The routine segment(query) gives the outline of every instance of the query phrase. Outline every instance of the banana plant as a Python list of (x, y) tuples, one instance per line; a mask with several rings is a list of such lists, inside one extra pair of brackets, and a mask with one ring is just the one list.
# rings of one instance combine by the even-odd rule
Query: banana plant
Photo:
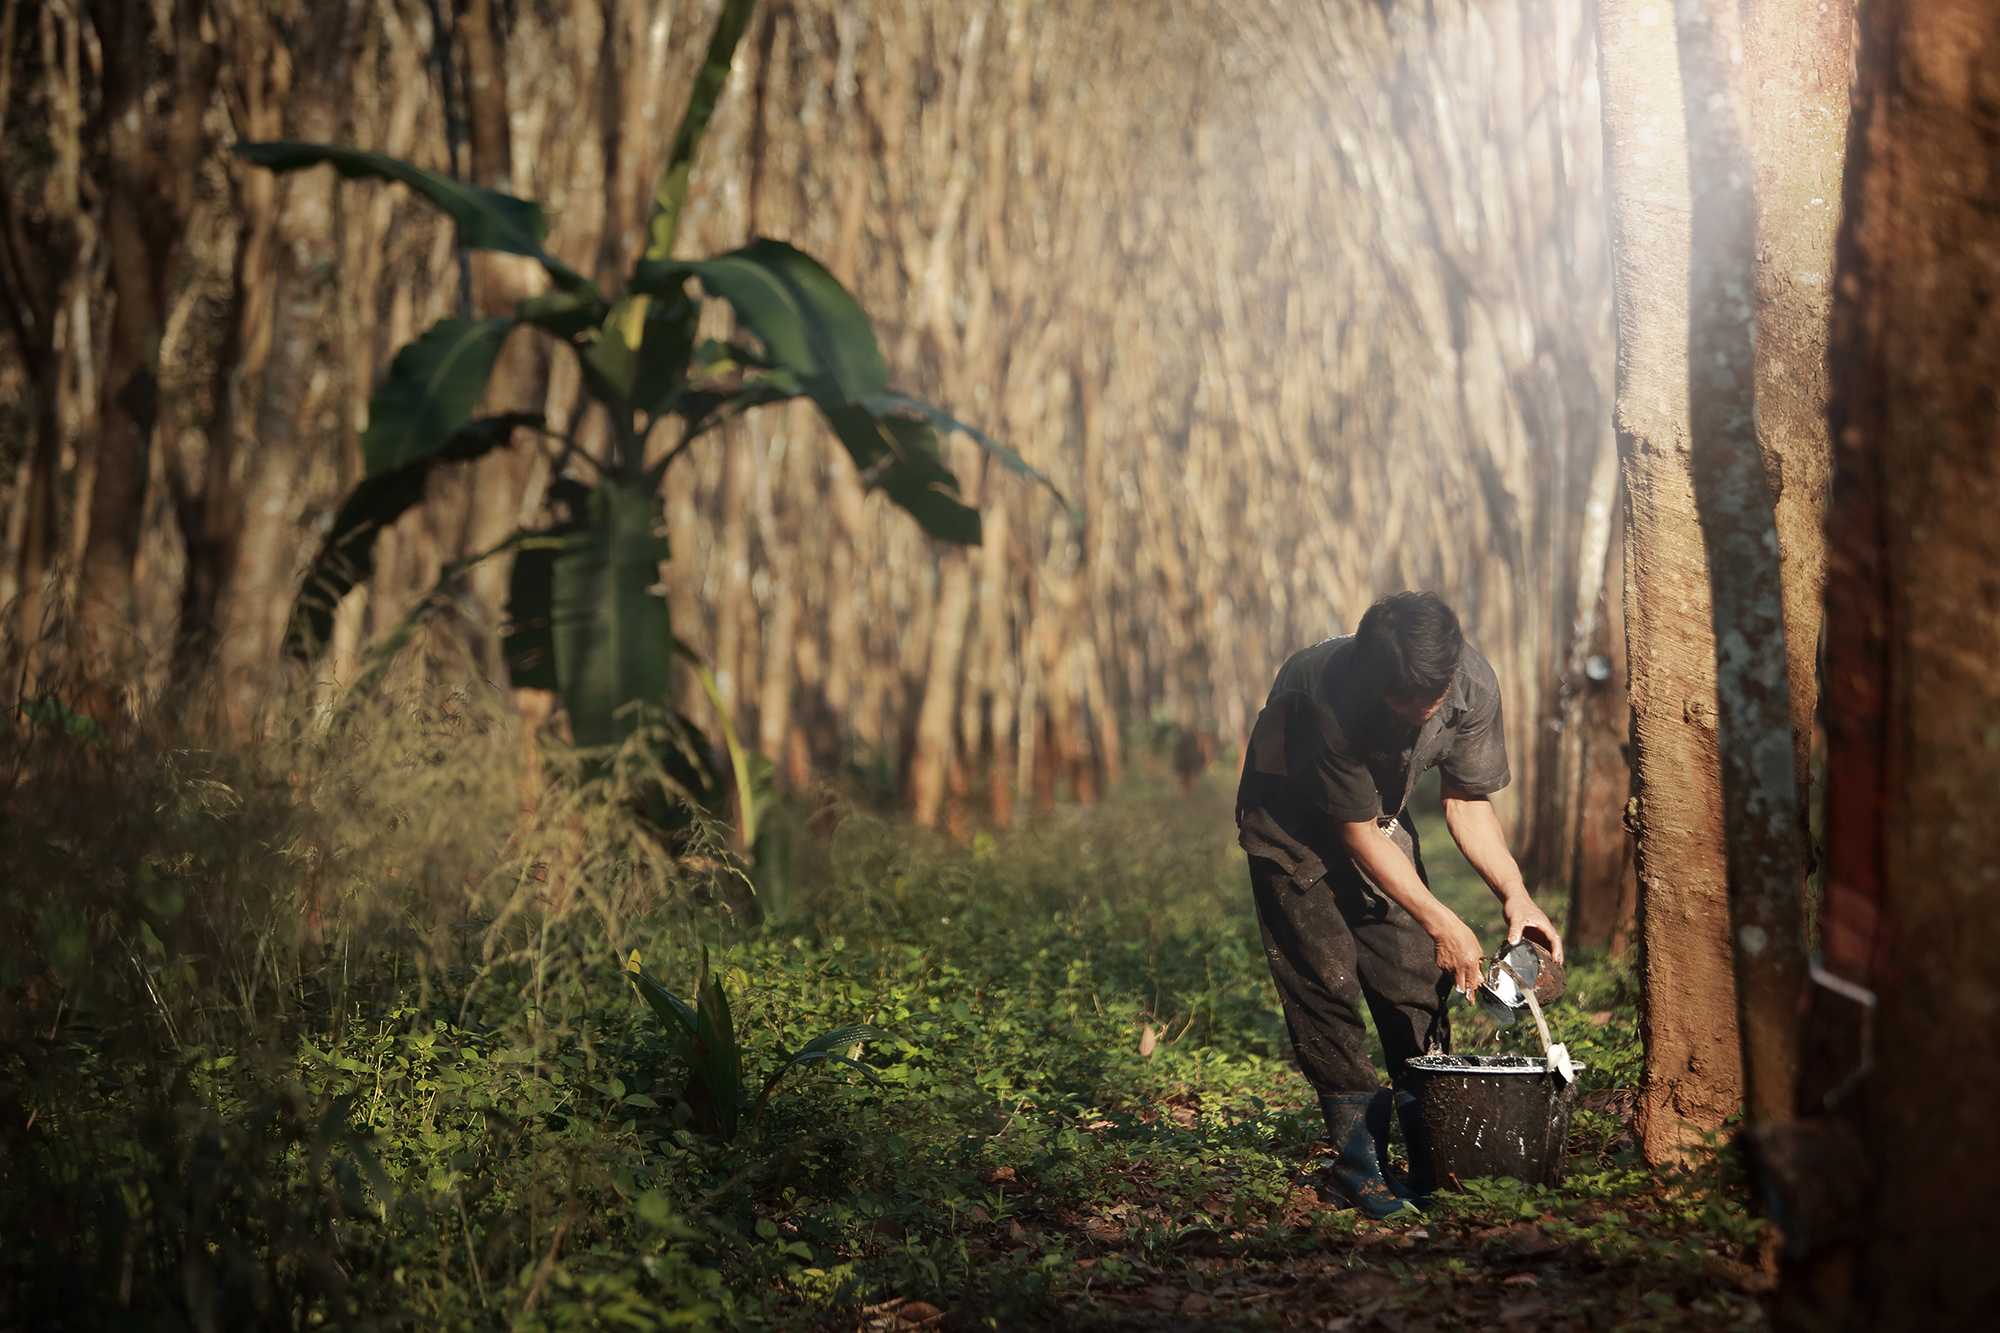
[[(517, 533), (481, 557), (514, 554), (504, 651), (513, 685), (555, 690), (579, 748), (610, 747), (631, 736), (640, 713), (669, 699), (676, 643), (667, 602), (651, 592), (669, 550), (659, 492), (664, 471), (697, 440), (755, 407), (805, 397), (817, 406), (871, 488), (879, 488), (935, 538), (977, 545), (982, 529), (940, 453), (940, 433), (961, 431), (1017, 473), (1055, 487), (1011, 450), (927, 402), (891, 391), (876, 337), (861, 306), (820, 263), (788, 244), (768, 238), (708, 259), (675, 259), (671, 251), (695, 155), (756, 0), (726, 0), (655, 193), (643, 253), (615, 300), (546, 252), (547, 224), (539, 205), (379, 154), (337, 146), (282, 142), (238, 144), (239, 158), (280, 173), (329, 164), (345, 177), (400, 182), (454, 219), (461, 247), (526, 256), (546, 270), (548, 287), (504, 317), (441, 320), (400, 351), (371, 401), (361, 444), (366, 476), (340, 507), (295, 604), (286, 641), (287, 654), (308, 662), (324, 650), (340, 598), (372, 573), (374, 537), (421, 498), (429, 472), (443, 462), (478, 458), (528, 432), (550, 433), (538, 415), (474, 416), (505, 340), (526, 327), (564, 343), (578, 359), (585, 391), (607, 407), (612, 426), (609, 452), (593, 457), (564, 436), (547, 528)], [(697, 341), (703, 302), (726, 301), (744, 338)], [(681, 427), (673, 449), (647, 463), (651, 432), (672, 419)]]
[(861, 1042), (886, 1039), (887, 1033), (865, 1023), (844, 1026), (819, 1036), (779, 1062), (754, 1101), (744, 1096), (743, 1049), (737, 1039), (728, 1001), (719, 977), (712, 975), (705, 947), (692, 1006), (674, 994), (642, 966), (639, 950), (632, 950), (625, 968), (637, 992), (654, 1014), (674, 1053), (688, 1071), (684, 1095), (695, 1131), (729, 1139), (737, 1135), (743, 1114), (749, 1111), (753, 1128), (784, 1075), (805, 1064), (822, 1061), (852, 1066), (879, 1087), (880, 1079), (872, 1069), (845, 1053)]

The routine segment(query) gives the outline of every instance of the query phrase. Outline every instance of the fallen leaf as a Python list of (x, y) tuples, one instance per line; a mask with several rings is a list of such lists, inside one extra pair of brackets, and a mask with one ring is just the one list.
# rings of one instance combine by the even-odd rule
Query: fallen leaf
[(1139, 1043), (1139, 1054), (1144, 1058), (1150, 1058), (1155, 1052), (1158, 1042), (1158, 1036), (1152, 1025), (1148, 1023), (1143, 1027)]
[(1208, 1309), (1212, 1302), (1208, 1296), (1199, 1292), (1190, 1292), (1181, 1302), (1179, 1306), (1179, 1312), (1183, 1314), (1195, 1314), (1200, 1313)]
[(897, 1312), (898, 1319), (903, 1327), (920, 1326), (942, 1318), (946, 1312), (939, 1308), (921, 1300), (911, 1302), (901, 1307)]
[(996, 1184), (1014, 1182), (1017, 1174), (1012, 1166), (999, 1166), (988, 1169), (981, 1177), (984, 1184)]
[(1532, 1273), (1516, 1273), (1502, 1279), (1501, 1286), (1506, 1289), (1533, 1289), (1539, 1287), (1539, 1279)]

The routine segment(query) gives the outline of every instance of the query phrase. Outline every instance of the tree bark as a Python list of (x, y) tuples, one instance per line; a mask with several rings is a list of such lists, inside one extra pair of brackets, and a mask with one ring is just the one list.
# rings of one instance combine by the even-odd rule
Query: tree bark
[[(2000, 1179), (1989, 1141), (2000, 1092), (2000, 978), (2000, 825), (1992, 818), (1992, 793), (1999, 784), (2000, 528), (1992, 519), (2000, 500), (2000, 401), (2000, 216), (1990, 203), (2000, 186), (2000, 14), (1989, 0), (1886, 1), (1862, 7), (1830, 356), (1836, 473), (1829, 515), (1827, 891), (1822, 928), (1827, 973), (1880, 995), (1872, 1073), (1832, 1106), (1831, 1127), (1852, 1130), (1861, 1149), (1839, 1165), (1868, 1182), (1846, 1211), (1860, 1222), (1831, 1237), (1799, 1237), (1812, 1253), (1788, 1273), (1781, 1323), (1797, 1328), (1968, 1330), (1989, 1327), (2000, 1292), (2000, 1219), (1992, 1205)], [(1805, 1090), (1817, 1111), (1868, 1049), (1853, 1000), (1823, 986), (1815, 991)]]
[(910, 789), (915, 821), (922, 827), (935, 827), (943, 805), (947, 767), (953, 754), (952, 736), (956, 720), (960, 660), (972, 601), (972, 569), (966, 553), (954, 550), (943, 557), (938, 600), (911, 765)]
[(1825, 558), (1822, 524), (1832, 452), (1827, 430), (1826, 341), (1831, 309), (1833, 258), (1849, 110), (1847, 92), (1853, 18), (1853, 0), (1752, 0), (1742, 7), (1742, 50), (1751, 77), (1745, 79), (1758, 205), (1756, 252), (1756, 373), (1757, 431), (1772, 495), (1781, 564), (1798, 816), (1803, 834), (1810, 807), (1810, 750), (1817, 695)]
[[(264, 348), (255, 407), (250, 415), (252, 454), (235, 557), (219, 621), (224, 627), (218, 658), (225, 724), (245, 728), (271, 696), (279, 639), (292, 599), (296, 566), (302, 555), (303, 482), (334, 378), (322, 354), (339, 257), (333, 226), (337, 184), (331, 169), (317, 169), (290, 176), (277, 185), (267, 326), (251, 334)], [(342, 0), (314, 10), (298, 40), (308, 53), (289, 55), (300, 77), (285, 108), (284, 136), (304, 142), (336, 142), (340, 137), (348, 58), (361, 8), (357, 0)], [(282, 68), (289, 62), (274, 38), (271, 63)], [(280, 85), (269, 94), (283, 97)]]
[[(59, 31), (54, 13), (44, 8), (37, 14), (44, 80), (42, 100), (50, 112), (50, 145), (56, 156), (38, 208), (4, 152), (0, 152), (0, 285), (4, 285), (9, 329), (26, 375), (31, 431), (18, 499), (19, 543), (12, 557), (14, 639), (34, 661), (29, 672), (29, 689), (41, 687), (43, 670), (55, 664), (46, 640), (54, 629), (50, 596), (63, 569), (60, 478), (64, 430), (58, 403), (66, 362), (74, 357), (74, 337), (61, 349), (57, 334), (60, 306), (79, 271), (82, 246), (79, 194), (82, 104), (77, 16), (65, 15)], [(25, 39), (18, 3), (8, 3), (0, 23), (5, 39), (5, 83), (11, 104), (17, 43)], [(0, 118), (13, 110), (4, 104)]]
[(456, 25), (465, 50), (471, 179), (484, 188), (509, 191), (512, 174), (504, 70), (500, 36), (490, 0), (467, 0), (462, 18)]
[[(96, 465), (78, 598), (81, 655), (76, 662), (99, 714), (108, 722), (111, 693), (136, 665), (133, 573), (144, 531), (145, 498), (156, 424), (161, 414), (160, 352), (197, 170), (208, 145), (202, 124), (216, 72), (215, 52), (199, 33), (203, 7), (197, 0), (178, 0), (159, 39), (173, 57), (172, 103), (164, 116), (144, 105), (152, 74), (153, 7), (130, 0), (102, 0), (91, 9), (103, 46), (103, 118), (106, 150), (102, 226), (115, 298), (101, 387)], [(163, 119), (164, 136), (152, 130)]]
[(1685, 123), (1671, 10), (1646, 0), (1601, 0), (1599, 26), (1610, 223), (1618, 314), (1617, 426), (1627, 486), (1626, 620), (1631, 699), (1636, 846), (1646, 1067), (1639, 1109), (1643, 1151), (1655, 1164), (1673, 1159), (1735, 1111), (1742, 1095), (1728, 917), (1708, 569), (1689, 471), (1688, 367), (1689, 209)]
[(1747, 112), (1741, 89), (1742, 40), (1735, 0), (1689, 0), (1675, 8), (1687, 131), (1692, 210), (1689, 337), (1690, 465), (1709, 570), (1716, 652), (1717, 727), (1736, 992), (1748, 1115), (1754, 1123), (1788, 1120), (1792, 1117), (1797, 1073), (1797, 1016), (1804, 975), (1799, 788), (1796, 780), (1778, 533), (1757, 432), (1755, 363), (1757, 202)]

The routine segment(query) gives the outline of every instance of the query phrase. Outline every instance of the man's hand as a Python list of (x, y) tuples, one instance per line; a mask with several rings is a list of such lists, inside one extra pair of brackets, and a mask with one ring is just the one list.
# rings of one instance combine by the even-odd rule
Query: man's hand
[(1434, 924), (1430, 923), (1436, 943), (1436, 962), (1441, 969), (1452, 975), (1454, 988), (1471, 997), (1484, 978), (1484, 958), (1476, 934), (1453, 914), (1445, 910)]
[(1563, 943), (1546, 913), (1535, 904), (1525, 891), (1521, 890), (1509, 895), (1502, 905), (1507, 925), (1507, 941), (1510, 945), (1528, 937), (1547, 948), (1558, 964), (1563, 961)]
[(1547, 949), (1559, 964), (1563, 960), (1562, 940), (1547, 916), (1528, 896), (1517, 864), (1507, 849), (1504, 830), (1485, 796), (1471, 796), (1446, 783), (1442, 786), (1441, 795), (1448, 828), (1469, 863), (1501, 901), (1508, 929), (1507, 944), (1513, 944), (1530, 935)]
[(1372, 821), (1342, 824), (1343, 841), (1357, 863), (1391, 899), (1404, 908), (1435, 941), (1437, 966), (1452, 976), (1454, 987), (1470, 996), (1483, 979), (1483, 958), (1478, 938), (1469, 927), (1437, 899), (1419, 877), (1412, 862)]

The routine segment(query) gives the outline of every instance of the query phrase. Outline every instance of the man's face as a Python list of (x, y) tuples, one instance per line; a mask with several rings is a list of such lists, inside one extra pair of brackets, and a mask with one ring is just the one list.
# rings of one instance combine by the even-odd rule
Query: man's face
[(1383, 706), (1404, 723), (1411, 726), (1419, 726), (1429, 721), (1439, 710), (1449, 689), (1448, 685), (1433, 697), (1399, 697), (1385, 694), (1380, 696)]

